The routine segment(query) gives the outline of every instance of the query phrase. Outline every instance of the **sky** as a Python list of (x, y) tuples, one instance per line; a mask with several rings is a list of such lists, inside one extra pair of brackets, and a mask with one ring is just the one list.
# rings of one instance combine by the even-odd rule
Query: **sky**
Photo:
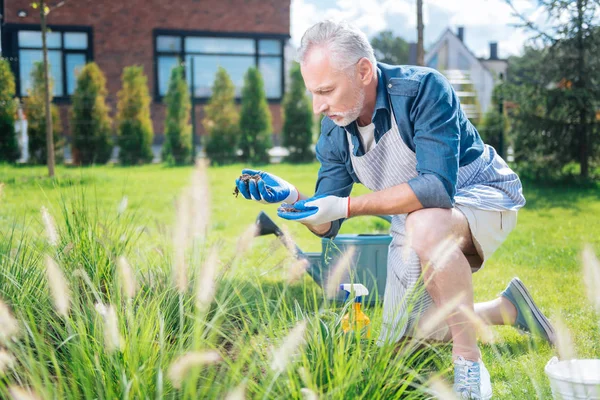
[[(424, 33), (425, 49), (437, 41), (441, 34), (448, 28), (455, 32), (460, 25), (464, 27), (464, 39), (466, 44), (476, 56), (488, 58), (489, 54), (489, 42), (498, 42), (499, 57), (503, 58), (513, 55), (520, 55), (524, 44), (532, 34), (523, 29), (512, 26), (519, 21), (504, 0), (424, 0)], [(298, 46), (304, 31), (313, 24), (323, 19), (346, 20), (356, 25), (370, 37), (383, 30), (391, 30), (397, 35), (410, 42), (416, 42), (416, 0), (291, 0), (291, 41), (294, 46)], [(543, 26), (547, 16), (536, 0), (512, 0), (517, 10)]]

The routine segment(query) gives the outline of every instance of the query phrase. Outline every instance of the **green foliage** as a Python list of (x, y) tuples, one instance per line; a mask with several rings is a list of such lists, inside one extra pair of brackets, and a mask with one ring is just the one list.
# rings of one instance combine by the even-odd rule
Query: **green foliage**
[(147, 79), (141, 66), (124, 67), (122, 75), (122, 88), (118, 94), (118, 111), (117, 116), (119, 143), (120, 150), (119, 155), (120, 162), (125, 165), (131, 165), (147, 163), (152, 161), (153, 157), (152, 149), (153, 135), (152, 121), (150, 117), (150, 108), (151, 98), (148, 90)]
[(6, 59), (0, 58), (0, 162), (5, 162), (14, 163), (20, 156), (20, 152), (15, 127), (15, 118), (17, 111), (17, 102), (15, 98), (15, 81), (9, 63)]
[(371, 44), (374, 50), (377, 61), (393, 65), (409, 64), (409, 56), (410, 48), (409, 43), (402, 38), (394, 35), (394, 34), (391, 30), (381, 31), (381, 32), (371, 40)]
[[(30, 89), (28, 89), (28, 96), (24, 100), (24, 108), (28, 124), (28, 130), (30, 162), (34, 164), (46, 164), (47, 160), (46, 133), (45, 99), (44, 90), (44, 68), (42, 62), (36, 62), (33, 67), (31, 73), (32, 84)], [(63, 158), (63, 145), (64, 141), (61, 137), (62, 129), (62, 125), (58, 107), (52, 103), (50, 108), (52, 121), (54, 145), (55, 157), (55, 162), (60, 163)], [(53, 82), (50, 75), (49, 80), (50, 101), (52, 101), (52, 92)]]
[(177, 66), (171, 71), (171, 75), (165, 101), (167, 112), (164, 131), (165, 139), (162, 150), (162, 159), (170, 165), (182, 165), (191, 163), (192, 146), (191, 142), (192, 138), (191, 126), (189, 122), (191, 106), (190, 95), (187, 84), (184, 78), (184, 66)]
[(106, 103), (106, 78), (96, 63), (92, 62), (85, 65), (78, 74), (76, 87), (72, 97), (71, 124), (75, 162), (82, 165), (99, 164), (105, 164), (110, 158), (113, 146), (112, 141), (112, 120), (109, 115), (109, 108)]
[(210, 159), (212, 164), (226, 164), (234, 162), (236, 158), (237, 143), (239, 138), (240, 130), (238, 113), (235, 103), (235, 88), (225, 68), (219, 67), (213, 84), (211, 97), (208, 103), (205, 107), (205, 116), (203, 123), (205, 130), (207, 134), (205, 140), (205, 152)]
[[(2, 344), (2, 351), (16, 359), (15, 368), (8, 369), (0, 385), (0, 398), (9, 398), (8, 385), (24, 385), (42, 399), (120, 398), (162, 398), (169, 399), (224, 398), (229, 390), (246, 381), (246, 399), (303, 398), (307, 388), (326, 399), (424, 399), (429, 377), (441, 374), (451, 382), (451, 348), (425, 345), (425, 351), (406, 344), (376, 346), (376, 338), (382, 322), (381, 307), (365, 307), (365, 313), (372, 319), (373, 333), (370, 341), (341, 333), (340, 319), (346, 310), (325, 300), (322, 291), (306, 276), (299, 283), (286, 283), (288, 267), (296, 265), (283, 245), (276, 249), (268, 238), (256, 238), (247, 252), (240, 252), (236, 243), (258, 212), (256, 204), (230, 195), (212, 196), (212, 229), (204, 242), (190, 244), (185, 259), (189, 274), (189, 290), (180, 295), (171, 284), (173, 250), (167, 228), (173, 220), (173, 193), (180, 193), (189, 180), (190, 167), (171, 169), (157, 164), (131, 168), (101, 166), (91, 169), (57, 168), (58, 179), (39, 178), (46, 172), (43, 167), (17, 168), (0, 164), (0, 176), (10, 189), (0, 208), (0, 299), (7, 304), (22, 328), (15, 339)], [(531, 290), (542, 312), (561, 315), (573, 338), (574, 352), (581, 358), (599, 358), (598, 317), (586, 296), (579, 259), (582, 243), (589, 242), (599, 255), (600, 219), (599, 182), (588, 188), (571, 185), (540, 186), (535, 182), (525, 182), (528, 204), (519, 214), (519, 226), (485, 265), (496, 273), (494, 280), (475, 276), (476, 300), (493, 299), (509, 279), (518, 274)], [(495, 341), (480, 346), (494, 385), (495, 400), (553, 398), (543, 368), (556, 350), (509, 327), (494, 328)], [(71, 291), (71, 307), (67, 319), (56, 315), (45, 269), (45, 256), (51, 255), (64, 273)], [(204, 311), (195, 305), (199, 278), (212, 243), (219, 246), (214, 302)], [(188, 351), (217, 350), (223, 360), (214, 365), (193, 367), (183, 375), (182, 389), (174, 388), (169, 371), (175, 360)], [(273, 348), (278, 350), (289, 332), (300, 321), (306, 321), (305, 344), (295, 349), (282, 373), (272, 372)], [(319, 165), (271, 165), (270, 171), (300, 185), (299, 191), (311, 191)], [(241, 165), (208, 169), (212, 193), (229, 193)], [(120, 349), (111, 350), (105, 343), (105, 321), (94, 304), (111, 304), (117, 317), (117, 332), (122, 339)], [(281, 220), (276, 223), (289, 229), (303, 251), (320, 251), (321, 243), (303, 225)], [(50, 246), (40, 228), (39, 206), (46, 205), (56, 222), (59, 245)], [(124, 283), (117, 261), (122, 254), (128, 259), (138, 288), (131, 300), (120, 289)], [(375, 217), (349, 218), (342, 228), (345, 233), (373, 233)], [(129, 199), (129, 208), (117, 207), (125, 194)], [(369, 191), (361, 185), (354, 186), (356, 196)]]
[(271, 122), (271, 116), (266, 97), (262, 76), (257, 68), (252, 67), (248, 69), (244, 81), (244, 86), (242, 90), (242, 100), (240, 122), (240, 130), (241, 132), (239, 146), (243, 153), (242, 157), (244, 162), (257, 163), (267, 163), (269, 159), (267, 151), (271, 144), (270, 136), (272, 131)]
[(283, 144), (290, 152), (286, 160), (292, 162), (309, 162), (314, 160), (314, 155), (309, 147), (312, 143), (313, 129), (313, 118), (311, 102), (306, 93), (306, 90), (301, 73), (299, 64), (295, 63), (290, 73), (290, 87), (283, 100), (284, 123), (283, 128)]
[[(8, 386), (20, 386), (27, 381), (27, 387), (41, 399), (118, 398), (225, 398), (232, 389), (244, 382), (247, 398), (301, 398), (303, 386), (332, 399), (359, 398), (422, 398), (421, 388), (439, 357), (429, 345), (420, 351), (415, 344), (378, 346), (375, 340), (362, 341), (356, 335), (343, 333), (339, 322), (347, 310), (324, 299), (321, 290), (309, 281), (291, 284), (282, 279), (273, 280), (248, 271), (240, 273), (248, 258), (259, 259), (271, 269), (282, 261), (278, 256), (263, 257), (268, 245), (257, 255), (248, 250), (236, 252), (233, 257), (220, 257), (214, 264), (216, 274), (206, 276), (198, 265), (204, 265), (208, 254), (201, 242), (188, 236), (189, 248), (165, 247), (161, 233), (138, 229), (151, 224), (154, 218), (140, 219), (143, 210), (115, 209), (108, 211), (83, 188), (76, 184), (60, 190), (61, 200), (48, 208), (56, 223), (57, 240), (55, 244), (46, 243), (44, 232), (27, 231), (20, 234), (14, 229), (0, 229), (0, 263), (5, 279), (0, 287), (0, 300), (8, 304), (10, 315), (3, 314), (5, 324), (15, 319), (23, 329), (10, 340), (2, 340), (2, 351), (18, 360), (18, 368), (11, 369), (0, 386), (0, 398), (8, 398)], [(173, 368), (179, 358), (187, 352), (216, 351), (220, 357), (216, 363), (191, 368)], [(182, 268), (188, 282), (184, 290), (178, 290), (173, 283), (171, 254), (181, 250), (187, 267)], [(63, 276), (53, 279), (65, 282), (70, 290), (53, 293), (56, 286), (46, 276), (47, 258), (53, 259)], [(68, 312), (59, 316), (54, 294), (59, 297), (69, 295)], [(207, 284), (216, 291), (209, 296), (205, 307), (198, 303)], [(130, 274), (122, 274), (124, 264), (119, 256), (127, 256)], [(105, 311), (109, 306), (115, 319), (108, 319)], [(158, 248), (149, 239), (162, 239)], [(132, 282), (133, 293), (123, 289)], [(299, 335), (288, 336), (295, 326)], [(154, 182), (145, 181), (161, 193)], [(149, 167), (135, 169), (142, 172)]]
[(502, 101), (498, 94), (503, 88), (500, 84), (494, 88), (491, 106), (484, 116), (478, 130), (484, 142), (500, 152), (500, 137), (502, 134), (503, 140), (503, 148), (505, 153), (508, 146), (508, 121), (504, 114), (501, 114), (498, 108), (498, 101)]
[(550, 29), (538, 36), (538, 41), (525, 49), (523, 56), (509, 59), (508, 83), (505, 97), (516, 105), (510, 116), (515, 148), (515, 159), (519, 165), (526, 166), (538, 177), (563, 171), (564, 167), (574, 162), (580, 163), (580, 173), (583, 178), (590, 176), (590, 167), (600, 159), (600, 125), (597, 113), (600, 108), (600, 61), (597, 55), (600, 50), (600, 4), (591, 0), (565, 1), (553, 0), (545, 3)]

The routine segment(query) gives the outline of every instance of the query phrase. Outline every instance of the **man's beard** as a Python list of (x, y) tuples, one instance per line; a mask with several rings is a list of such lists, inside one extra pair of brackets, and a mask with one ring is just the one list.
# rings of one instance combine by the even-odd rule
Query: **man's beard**
[[(335, 124), (339, 126), (344, 127), (348, 125), (354, 121), (359, 117), (364, 105), (365, 97), (365, 91), (359, 88), (359, 93), (357, 101), (355, 106), (351, 109), (349, 111), (334, 113), (328, 115), (332, 120)], [(333, 116), (340, 118), (342, 119), (335, 119), (331, 118)]]

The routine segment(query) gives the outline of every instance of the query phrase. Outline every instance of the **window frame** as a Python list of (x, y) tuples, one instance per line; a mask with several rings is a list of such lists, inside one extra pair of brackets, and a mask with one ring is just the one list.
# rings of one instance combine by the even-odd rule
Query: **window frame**
[[(92, 62), (94, 51), (93, 46), (94, 42), (93, 29), (91, 26), (70, 25), (59, 25), (49, 24), (47, 28), (53, 32), (60, 32), (60, 36), (61, 44), (60, 48), (49, 48), (48, 51), (60, 51), (61, 55), (62, 65), (61, 69), (63, 77), (62, 85), (63, 95), (59, 96), (54, 96), (53, 99), (56, 103), (71, 103), (71, 95), (68, 94), (67, 73), (66, 59), (68, 54), (84, 54), (87, 63)], [(7, 41), (8, 48), (7, 55), (12, 58), (11, 65), (15, 77), (16, 91), (18, 98), (25, 98), (29, 96), (21, 94), (20, 58), (19, 54), (20, 50), (37, 50), (41, 51), (41, 48), (33, 47), (19, 47), (18, 35), (20, 31), (36, 31), (41, 32), (41, 25), (35, 24), (5, 24), (3, 31), (3, 42), (5, 36), (8, 36)], [(73, 33), (87, 33), (88, 43), (86, 49), (71, 49), (65, 48), (64, 33)]]
[[(262, 58), (277, 58), (281, 60), (281, 69), (280, 73), (281, 87), (281, 93), (279, 97), (267, 98), (268, 104), (276, 104), (281, 103), (285, 90), (286, 79), (285, 74), (286, 67), (285, 60), (285, 47), (291, 35), (285, 34), (253, 33), (243, 32), (227, 32), (199, 31), (160, 29), (153, 29), (154, 100), (156, 103), (163, 103), (165, 96), (160, 94), (159, 89), (159, 76), (158, 61), (160, 56), (178, 57), (183, 62), (186, 75), (188, 66), (184, 64), (187, 55), (200, 55), (239, 56), (244, 54), (229, 52), (220, 52), (216, 53), (212, 52), (186, 52), (185, 47), (185, 39), (190, 37), (209, 38), (218, 38), (251, 39), (254, 41), (254, 54), (247, 54), (254, 57), (254, 67), (259, 68), (259, 60)], [(180, 42), (180, 51), (158, 51), (158, 36), (174, 36), (179, 38)], [(259, 49), (259, 41), (262, 40), (278, 40), (280, 43), (280, 55), (269, 54), (261, 55)], [(199, 97), (195, 97), (191, 100), (195, 104), (204, 104), (208, 102), (210, 98), (205, 96)], [(235, 99), (236, 103), (240, 103), (242, 98), (236, 97)]]

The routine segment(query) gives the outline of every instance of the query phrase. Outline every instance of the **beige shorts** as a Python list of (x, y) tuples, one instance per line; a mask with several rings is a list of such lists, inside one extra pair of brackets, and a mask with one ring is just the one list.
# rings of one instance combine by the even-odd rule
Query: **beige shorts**
[(478, 254), (465, 254), (471, 266), (473, 272), (479, 270), (484, 264), (500, 246), (515, 227), (517, 222), (517, 211), (508, 210), (502, 211), (492, 211), (476, 209), (468, 206), (456, 205), (454, 206), (464, 214), (468, 221), (471, 232), (472, 239)]

